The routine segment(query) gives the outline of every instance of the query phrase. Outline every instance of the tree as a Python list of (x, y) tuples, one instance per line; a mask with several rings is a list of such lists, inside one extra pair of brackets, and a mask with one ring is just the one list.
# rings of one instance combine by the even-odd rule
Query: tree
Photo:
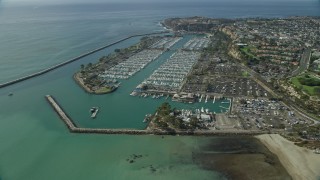
[(173, 126), (176, 128), (181, 129), (183, 128), (183, 120), (179, 118), (175, 118)]
[(80, 65), (81, 69), (84, 69), (85, 65), (84, 67), (84, 64), (82, 64)]
[(104, 56), (100, 58), (99, 61), (99, 62), (103, 62), (104, 59), (106, 59), (106, 56)]
[(196, 117), (192, 117), (190, 121), (190, 124), (192, 128), (196, 128), (198, 125), (199, 121)]
[(91, 68), (92, 67), (92, 63), (88, 63), (87, 68)]
[(314, 93), (319, 96), (320, 94), (320, 87), (315, 87), (314, 89)]

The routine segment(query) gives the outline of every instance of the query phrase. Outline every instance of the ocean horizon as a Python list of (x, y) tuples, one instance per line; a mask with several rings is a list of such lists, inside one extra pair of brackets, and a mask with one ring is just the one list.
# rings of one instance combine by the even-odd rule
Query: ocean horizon
[[(276, 166), (271, 166), (264, 162), (264, 154), (273, 154), (266, 147), (253, 138), (231, 137), (154, 136), (150, 135), (144, 136), (82, 134), (71, 134), (59, 117), (45, 100), (47, 94), (54, 96), (71, 117), (82, 127), (128, 128), (143, 129), (146, 125), (142, 122), (146, 113), (153, 113), (164, 100), (133, 97), (128, 95), (142, 80), (169, 57), (173, 52), (166, 52), (162, 58), (152, 63), (142, 72), (137, 73), (132, 79), (125, 80), (122, 87), (112, 94), (98, 96), (85, 93), (73, 80), (72, 75), (80, 69), (80, 65), (97, 62), (100, 57), (111, 53), (118, 48), (124, 48), (139, 42), (139, 38), (132, 38), (81, 59), (44, 75), (0, 89), (0, 180), (16, 180), (25, 179), (40, 180), (73, 179), (81, 180), (90, 179), (113, 179), (118, 180), (131, 179), (135, 180), (190, 179), (213, 180), (227, 179), (227, 174), (219, 171), (234, 162), (234, 156), (229, 156), (223, 153), (238, 151), (249, 153), (242, 161), (249, 162), (257, 159), (250, 169), (255, 170), (260, 168), (261, 172), (265, 172), (265, 166), (287, 177), (286, 172), (275, 157)], [(15, 4), (8, 1), (0, 1), (0, 84), (30, 74), (57, 64), (96, 48), (134, 34), (157, 32), (164, 29), (159, 23), (166, 18), (172, 17), (203, 16), (221, 18), (272, 17), (305, 16), (320, 16), (320, 1), (265, 1), (220, 1), (214, 2), (194, 3), (168, 2), (147, 3), (143, 2), (128, 6), (124, 3), (72, 4)], [(95, 120), (90, 119), (89, 109), (94, 106), (98, 106), (102, 108)], [(207, 156), (225, 165), (212, 167)], [(210, 108), (219, 108), (222, 104), (206, 103)], [(184, 39), (176, 45), (181, 46), (189, 39)], [(184, 104), (171, 103), (180, 107), (189, 106)], [(12, 92), (12, 96), (7, 95)]]
[(217, 18), (232, 18), (265, 17), (269, 18), (278, 17), (301, 16), (320, 16), (320, 2), (312, 0), (306, 1), (297, 0), (293, 1), (250, 1), (219, 1), (210, 2), (206, 1), (200, 3), (190, 2), (161, 2), (157, 1), (153, 2), (125, 3), (106, 3), (60, 4), (33, 3), (35, 4), (21, 3), (11, 3), (8, 1), (0, 1), (0, 53), (2, 57), (0, 60), (0, 84), (38, 71), (67, 60), (88, 51), (109, 43), (134, 34), (149, 33), (159, 31), (163, 29), (159, 23), (165, 18), (174, 17), (203, 16)]

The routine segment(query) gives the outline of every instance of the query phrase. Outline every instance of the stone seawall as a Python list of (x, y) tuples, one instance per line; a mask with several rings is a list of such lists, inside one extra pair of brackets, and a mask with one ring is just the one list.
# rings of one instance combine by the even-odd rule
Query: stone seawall
[(147, 130), (125, 129), (116, 129), (94, 128), (81, 128), (76, 126), (76, 125), (70, 117), (66, 114), (61, 107), (52, 96), (46, 94), (46, 98), (49, 103), (57, 113), (59, 116), (63, 121), (71, 133), (94, 134), (114, 134), (137, 135), (169, 135), (202, 136), (230, 136), (232, 135), (251, 136), (263, 134), (267, 134), (269, 132), (263, 131), (248, 131), (244, 130), (228, 131), (219, 131), (199, 130), (193, 131), (189, 130), (189, 131), (176, 130), (172, 131), (154, 130)]
[(110, 44), (106, 45), (103, 46), (88, 52), (76, 57), (66, 61), (58, 64), (46, 69), (40, 71), (33, 74), (22, 77), (2, 84), (0, 84), (0, 88), (3, 88), (20, 82), (36, 77), (42, 75), (51, 71), (59, 68), (73, 62), (81, 59), (82, 58), (97, 52), (104, 49), (112, 46), (119, 43), (134, 37), (145, 36), (152, 35), (169, 33), (171, 31), (161, 31), (161, 32), (142, 34), (140, 34), (129, 36), (125, 38), (119, 40)]

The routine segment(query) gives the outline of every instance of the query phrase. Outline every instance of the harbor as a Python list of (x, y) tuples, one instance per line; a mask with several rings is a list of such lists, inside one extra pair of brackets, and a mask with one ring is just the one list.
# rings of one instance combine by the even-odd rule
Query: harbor
[[(67, 112), (77, 126), (82, 128), (105, 129), (135, 129), (140, 130), (146, 128), (146, 123), (142, 122), (146, 114), (152, 114), (158, 105), (164, 102), (169, 102), (173, 107), (192, 110), (204, 108), (217, 113), (226, 112), (227, 110), (218, 106), (229, 107), (229, 104), (221, 104), (220, 102), (224, 101), (217, 98), (216, 103), (209, 102), (205, 103), (205, 96), (201, 103), (188, 104), (177, 101), (171, 101), (174, 94), (162, 93), (156, 94), (148, 93), (146, 97), (133, 97), (129, 95), (135, 88), (163, 64), (167, 62), (170, 57), (180, 49), (184, 44), (190, 40), (194, 36), (185, 36), (171, 47), (170, 50), (164, 51), (156, 60), (152, 61), (143, 69), (138, 72), (133, 76), (127, 79), (120, 79), (121, 87), (111, 94), (97, 96), (84, 92), (73, 79), (69, 79), (67, 72), (74, 72), (78, 68), (66, 69), (66, 67), (56, 70), (58, 74), (64, 73), (60, 80), (51, 82), (49, 83), (52, 85), (44, 87), (37, 91), (38, 93), (43, 95), (50, 94), (54, 95), (55, 99), (62, 105), (64, 111)], [(13, 100), (20, 98), (20, 90), (14, 89), (14, 85), (13, 88), (8, 87), (8, 91), (5, 94), (7, 98), (10, 92), (14, 92), (14, 96), (10, 97)], [(99, 107), (99, 111), (95, 119), (92, 119), (89, 110), (93, 107)], [(99, 52), (98, 54), (85, 58), (89, 60), (99, 59), (106, 52)], [(59, 91), (59, 87), (68, 87), (68, 89), (63, 91)], [(35, 78), (35, 81), (41, 81), (41, 83), (47, 83), (40, 78)], [(114, 52), (114, 48), (123, 48), (121, 47), (115, 47), (107, 52)], [(77, 62), (76, 66), (80, 67), (81, 62)], [(124, 43), (123, 47), (127, 47), (131, 45), (127, 45)], [(49, 77), (52, 74), (52, 76), (57, 73), (49, 73)], [(32, 91), (36, 91), (33, 87), (31, 87)]]
[(198, 51), (208, 47), (210, 40), (209, 38), (204, 37), (202, 38), (196, 37), (192, 39), (186, 43), (183, 47), (183, 49), (193, 51)]
[(163, 38), (157, 42), (155, 43), (151, 46), (149, 47), (152, 49), (169, 49), (176, 43), (182, 39), (181, 37), (175, 37), (173, 38), (169, 37), (165, 37)]
[(129, 36), (125, 38), (123, 38), (117, 41), (103, 46), (90, 51), (78, 56), (61, 63), (35, 73), (13, 80), (2, 84), (0, 84), (0, 88), (3, 88), (20, 82), (36, 77), (47, 73), (54, 70), (71, 63), (76, 61), (93, 54), (107, 48), (117, 44), (125, 41), (134, 37), (144, 36), (153, 35), (170, 33), (170, 31), (163, 31), (161, 32), (150, 33), (142, 34), (138, 34)]
[(106, 70), (104, 74), (100, 75), (100, 77), (108, 79), (127, 79), (134, 75), (134, 74), (138, 72), (146, 66), (152, 61), (153, 61), (159, 57), (163, 52), (163, 50), (144, 50), (128, 58), (126, 61), (122, 62), (107, 70)]
[[(174, 131), (156, 130), (147, 130), (125, 129), (118, 129), (96, 128), (87, 128), (77, 127), (77, 126), (58, 103), (51, 95), (46, 95), (45, 97), (48, 102), (54, 110), (59, 116), (71, 133), (77, 133), (100, 134), (115, 134), (138, 135), (146, 135), (150, 134), (157, 135), (185, 135), (208, 136), (224, 136), (241, 135), (248, 136), (248, 135), (252, 136), (266, 133), (267, 132), (259, 131), (246, 131), (242, 130), (236, 131), (217, 131), (195, 130), (178, 130)], [(189, 111), (184, 111), (183, 110), (184, 114), (189, 113), (191, 112)], [(203, 112), (203, 107), (202, 110)]]
[(153, 92), (158, 91), (163, 92), (161, 91), (170, 92), (175, 92), (179, 91), (186, 77), (200, 56), (200, 53), (179, 50), (174, 54), (162, 65), (156, 70), (154, 72), (151, 76), (144, 81), (142, 83), (143, 86), (146, 86), (147, 90)]

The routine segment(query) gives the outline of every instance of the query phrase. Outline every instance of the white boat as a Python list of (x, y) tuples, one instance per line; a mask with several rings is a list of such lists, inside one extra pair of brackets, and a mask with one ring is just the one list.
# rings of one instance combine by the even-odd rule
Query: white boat
[(90, 110), (91, 114), (91, 118), (95, 118), (99, 110), (99, 108), (97, 107), (92, 107)]

